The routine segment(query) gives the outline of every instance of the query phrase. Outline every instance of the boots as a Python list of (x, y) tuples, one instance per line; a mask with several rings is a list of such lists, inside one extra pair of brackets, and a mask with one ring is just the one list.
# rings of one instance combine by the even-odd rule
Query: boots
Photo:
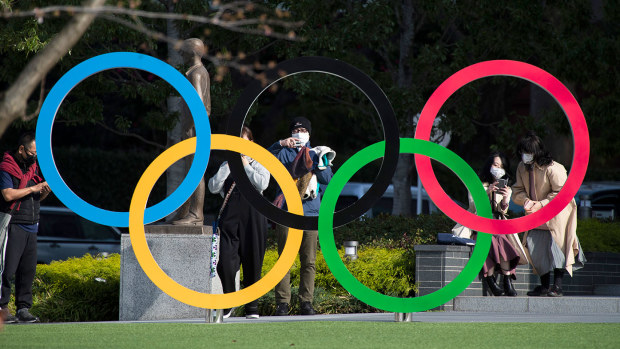
[(484, 278), (486, 281), (488, 288), (488, 290), (490, 290), (494, 296), (500, 296), (504, 295), (504, 291), (497, 285), (495, 278), (493, 275)]
[(517, 293), (513, 286), (511, 276), (509, 275), (504, 275), (503, 277), (503, 281), (504, 291), (506, 296), (510, 296), (512, 297), (517, 296)]

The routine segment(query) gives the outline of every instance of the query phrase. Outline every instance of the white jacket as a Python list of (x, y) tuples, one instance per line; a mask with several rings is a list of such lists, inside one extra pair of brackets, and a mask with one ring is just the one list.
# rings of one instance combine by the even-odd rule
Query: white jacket
[[(250, 158), (249, 164), (243, 167), (250, 181), (261, 194), (266, 189), (269, 184), (270, 174), (265, 167), (264, 167), (256, 161)], [(230, 173), (230, 169), (227, 162), (223, 162), (218, 171), (213, 177), (209, 179), (208, 184), (209, 191), (212, 193), (219, 193), (223, 198), (225, 195), (223, 188), (225, 180), (226, 180)]]

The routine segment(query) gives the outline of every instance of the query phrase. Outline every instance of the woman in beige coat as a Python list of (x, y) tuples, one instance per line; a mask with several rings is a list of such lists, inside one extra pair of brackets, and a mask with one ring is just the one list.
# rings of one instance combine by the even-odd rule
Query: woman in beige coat
[[(566, 270), (572, 277), (573, 271), (582, 268), (586, 260), (576, 234), (577, 220), (577, 207), (574, 198), (564, 209), (548, 222), (526, 233), (524, 240), (531, 257), (531, 261), (536, 273), (541, 277), (541, 285), (536, 287), (533, 291), (528, 292), (528, 296), (545, 296), (558, 297), (563, 295), (562, 288), (562, 279)], [(518, 165), (515, 184), (512, 188), (514, 202), (524, 207), (526, 214), (530, 214), (539, 210), (550, 202), (562, 188), (567, 178), (567, 173), (564, 166), (554, 161), (542, 142), (533, 132), (529, 132), (519, 143), (517, 147), (517, 152), (522, 161)], [(551, 271), (554, 271), (554, 284), (550, 286)]]
[[(518, 247), (514, 246), (509, 235), (493, 234), (489, 253), (480, 273), (480, 277), (483, 283), (486, 283), (488, 290), (495, 296), (516, 296), (517, 294), (511, 281), (516, 279), (515, 270), (521, 259)], [(505, 156), (498, 152), (492, 152), (478, 174), (489, 199), (492, 208), (493, 218), (498, 219), (507, 219), (507, 213), (512, 189), (507, 185), (500, 185), (500, 181), (508, 181), (509, 164)], [(458, 224), (453, 229), (453, 233), (459, 237), (471, 238), (471, 230)], [(475, 213), (476, 209), (471, 194), (468, 194), (469, 211)], [(500, 272), (503, 276), (503, 288), (497, 284), (496, 277)]]

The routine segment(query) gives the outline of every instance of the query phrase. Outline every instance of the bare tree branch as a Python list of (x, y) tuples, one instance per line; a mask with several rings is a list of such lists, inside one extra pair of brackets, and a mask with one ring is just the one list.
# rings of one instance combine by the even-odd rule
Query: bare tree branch
[(23, 117), (22, 118), (23, 121), (29, 121), (33, 119), (38, 116), (42, 106), (42, 104), (44, 100), (45, 94), (45, 90), (44, 86), (45, 86), (46, 77), (44, 76), (41, 81), (40, 86), (40, 91), (38, 105), (36, 110), (32, 113)]
[[(290, 17), (287, 12), (276, 9), (275, 14), (279, 19), (268, 18), (266, 14), (260, 14), (255, 18), (246, 18), (244, 13), (258, 10), (273, 11), (265, 7), (248, 1), (238, 1), (212, 7), (217, 10), (214, 16), (209, 17), (167, 12), (152, 12), (122, 7), (104, 6), (106, 0), (86, 0), (82, 6), (52, 6), (25, 11), (8, 11), (0, 12), (0, 17), (7, 18), (35, 16), (41, 23), (46, 15), (57, 16), (62, 12), (75, 16), (26, 66), (9, 89), (0, 94), (0, 136), (12, 122), (19, 117), (26, 119), (34, 118), (40, 111), (40, 106), (34, 114), (26, 115), (27, 102), (36, 87), (57, 62), (74, 46), (88, 28), (97, 15), (107, 20), (113, 21), (140, 32), (154, 39), (167, 42), (177, 46), (182, 42), (177, 39), (171, 38), (162, 33), (151, 30), (141, 22), (142, 18), (190, 21), (214, 25), (235, 32), (260, 35), (289, 40), (304, 40), (297, 37), (293, 31), (283, 33), (275, 31), (272, 26), (288, 29), (298, 27), (304, 22), (296, 22), (280, 19)], [(246, 57), (243, 53), (234, 58), (230, 53), (219, 53), (214, 56), (203, 57), (217, 66), (215, 80), (220, 81), (229, 68), (234, 68), (245, 74), (261, 81), (264, 86), (267, 82), (265, 74), (256, 72), (272, 68), (276, 63), (266, 65), (256, 62), (250, 66), (239, 62)], [(119, 16), (130, 16), (134, 21), (124, 19)], [(247, 28), (255, 24), (256, 28)]]
[[(16, 119), (25, 115), (26, 110), (27, 100), (37, 86), (47, 73), (75, 44), (79, 40), (95, 18), (95, 14), (85, 13), (77, 15), (52, 39), (48, 45), (35, 55), (21, 72), (16, 80), (5, 93), (3, 98), (0, 102), (0, 135), (3, 134), (7, 127)], [(98, 7), (104, 4), (106, 0), (89, 0), (84, 3), (84, 8)]]
[(134, 133), (122, 132), (115, 129), (106, 125), (105, 123), (99, 121), (95, 123), (108, 131), (109, 131), (117, 135), (135, 138), (145, 143), (155, 147), (159, 149), (165, 150), (166, 148), (165, 146), (155, 142), (151, 141), (148, 140), (139, 135)]
[[(244, 29), (240, 26), (255, 25), (269, 25), (278, 26), (284, 28), (295, 28), (302, 25), (303, 21), (289, 21), (278, 19), (269, 18), (265, 16), (259, 16), (259, 18), (238, 18), (232, 15), (226, 16), (226, 10), (239, 13), (243, 13), (243, 9), (234, 8), (231, 3), (226, 6), (220, 6), (215, 16), (211, 18), (203, 16), (165, 12), (156, 12), (112, 6), (101, 6), (93, 7), (60, 5), (34, 9), (29, 11), (23, 11), (3, 12), (1, 16), (5, 18), (20, 17), (29, 17), (33, 16), (40, 20), (49, 14), (55, 16), (62, 12), (72, 14), (92, 14), (96, 15), (105, 14), (127, 15), (153, 19), (166, 19), (190, 21), (199, 23), (216, 25), (229, 30), (236, 31), (240, 31)], [(246, 5), (251, 3), (245, 1), (236, 3), (239, 5)], [(271, 35), (266, 33), (259, 31), (262, 35)], [(226, 18), (231, 16), (231, 20)]]

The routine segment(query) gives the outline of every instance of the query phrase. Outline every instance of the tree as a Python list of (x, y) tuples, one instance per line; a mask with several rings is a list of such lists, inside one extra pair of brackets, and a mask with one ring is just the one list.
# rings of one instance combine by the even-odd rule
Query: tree
[[(172, 6), (176, 1), (168, 0), (140, 2), (130, 1), (127, 9), (121, 1), (117, 6), (103, 6), (106, 0), (88, 0), (81, 6), (49, 6), (30, 10), (26, 9), (12, 11), (10, 0), (5, 0), (0, 3), (4, 11), (1, 15), (9, 21), (7, 25), (8, 30), (3, 32), (3, 45), (0, 49), (3, 54), (15, 52), (9, 46), (24, 46), (19, 50), (34, 54), (34, 58), (22, 69), (18, 77), (9, 81), (9, 87), (1, 94), (0, 107), (0, 136), (15, 119), (30, 120), (37, 116), (39, 110), (27, 115), (27, 103), (32, 93), (56, 64), (78, 41), (88, 29), (96, 16), (112, 22), (119, 23), (123, 26), (100, 26), (98, 31), (114, 36), (117, 43), (133, 41), (134, 47), (154, 54), (157, 47), (155, 43), (159, 40), (176, 45), (180, 44), (179, 39), (167, 36), (157, 20), (182, 21), (187, 32), (203, 31), (202, 38), (207, 30), (196, 24), (211, 25), (232, 31), (286, 38), (294, 40), (296, 35), (289, 29), (299, 25), (282, 19), (272, 19), (262, 6), (243, 1), (239, 1), (228, 4), (221, 4), (217, 1), (213, 2), (213, 7), (208, 7), (206, 3), (189, 1)], [(63, 12), (73, 15), (73, 19), (60, 31), (47, 41), (38, 41), (38, 31), (48, 32), (37, 25), (44, 23), (46, 18), (53, 23), (52, 28), (58, 25), (56, 18)], [(205, 57), (217, 66), (224, 65), (240, 68), (237, 57), (225, 56), (220, 54)], [(111, 47), (102, 47), (101, 37), (91, 37), (88, 43), (96, 43), (98, 47), (88, 47), (92, 53), (105, 52)], [(116, 121), (116, 126), (122, 129), (128, 122), (122, 118)], [(39, 105), (44, 97), (45, 83), (42, 83)], [(35, 17), (14, 23), (18, 17)], [(182, 12), (206, 13), (205, 17)], [(244, 69), (248, 75), (255, 76), (252, 69)], [(135, 33), (142, 33), (142, 40), (137, 40)], [(16, 32), (27, 36), (11, 37)], [(282, 33), (279, 28), (283, 28), (289, 32)], [(119, 32), (129, 36), (119, 37)], [(149, 23), (142, 19), (152, 19)], [(170, 34), (177, 34), (173, 29)]]
[[(596, 10), (596, 3), (556, 3), (523, 1), (493, 4), (476, 1), (413, 2), (405, 0), (383, 1), (332, 1), (318, 5), (315, 1), (274, 1), (273, 6), (285, 7), (295, 19), (303, 20), (305, 24), (298, 32), (307, 41), (291, 43), (265, 38), (255, 47), (268, 47), (261, 54), (277, 61), (299, 56), (320, 55), (343, 60), (361, 69), (377, 81), (387, 94), (396, 112), (403, 137), (412, 136), (414, 128), (411, 118), (420, 111), (435, 88), (453, 73), (472, 64), (487, 60), (508, 59), (523, 61), (543, 68), (562, 80), (573, 90), (597, 136), (593, 141), (593, 164), (617, 164), (618, 138), (611, 135), (617, 122), (613, 107), (618, 104), (617, 89), (613, 87), (618, 78), (615, 62), (618, 51), (618, 9), (610, 4)], [(530, 128), (547, 137), (547, 142), (570, 136), (566, 120), (557, 104), (550, 98), (543, 109), (536, 106), (537, 88), (524, 80), (507, 77), (495, 77), (472, 82), (455, 93), (442, 108), (441, 113), (446, 115), (442, 128), (452, 131), (451, 148), (477, 170), (491, 148), (502, 150), (513, 156), (517, 140)], [(287, 78), (278, 94), (264, 97), (283, 104), (277, 108), (304, 113), (311, 109), (314, 119), (335, 123), (328, 113), (348, 108), (348, 127), (339, 123), (332, 126), (333, 133), (345, 129), (358, 136), (356, 128), (364, 128), (368, 138), (352, 136), (359, 143), (343, 145), (358, 149), (377, 134), (377, 126), (372, 120), (372, 109), (364, 98), (341, 82), (315, 75)], [(409, 213), (408, 188), (415, 174), (410, 156), (402, 156), (393, 180), (396, 190), (394, 213)], [(448, 193), (466, 201), (466, 190), (448, 170), (440, 166), (436, 168), (440, 182)], [(267, 110), (254, 109), (254, 113), (264, 113), (265, 129), (269, 129), (275, 115), (283, 113), (271, 107)], [(561, 158), (566, 151), (566, 141), (553, 151)], [(239, 47), (252, 43), (241, 39)], [(334, 142), (344, 141), (343, 133)], [(365, 180), (373, 181), (371, 173)], [(608, 176), (618, 172), (617, 167)], [(600, 171), (590, 171), (590, 176)]]
[[(265, 7), (244, 1), (238, 1), (222, 4), (218, 2), (187, 1), (181, 2), (169, 0), (120, 3), (107, 7), (102, 0), (92, 1), (82, 4), (77, 0), (71, 0), (71, 5), (54, 5), (41, 1), (36, 9), (28, 9), (29, 4), (2, 1), (2, 32), (0, 36), (0, 54), (3, 58), (4, 68), (0, 75), (0, 107), (1, 135), (12, 122), (25, 123), (32, 128), (47, 90), (66, 71), (82, 61), (99, 54), (115, 51), (136, 51), (163, 58), (182, 70), (181, 62), (175, 60), (175, 52), (181, 40), (193, 36), (205, 40), (210, 31), (220, 27), (225, 32), (236, 32), (295, 40), (293, 29), (300, 24), (287, 21), (285, 12), (272, 13)], [(73, 89), (59, 110), (56, 123), (73, 126), (90, 125), (64, 138), (73, 144), (82, 141), (89, 144), (97, 141), (110, 147), (110, 137), (100, 137), (101, 131), (139, 140), (142, 145), (158, 151), (163, 150), (167, 143), (166, 131), (172, 130), (177, 121), (176, 105), (179, 99), (167, 84), (151, 74), (133, 70), (116, 69), (103, 72), (87, 79)], [(247, 67), (239, 63), (239, 58), (211, 49), (210, 55), (204, 58), (211, 63), (210, 72), (217, 72), (213, 77), (215, 81), (221, 80), (226, 71), (223, 67), (243, 68), (248, 76), (256, 77), (255, 69), (263, 69), (260, 64)], [(40, 88), (39, 99), (30, 96), (38, 84)], [(225, 87), (214, 86), (215, 94), (224, 93)], [(218, 98), (216, 104), (231, 104)], [(29, 82), (30, 90), (25, 89), (24, 80)], [(166, 177), (175, 183), (174, 175)], [(55, 141), (62, 141), (63, 137), (54, 137)], [(67, 14), (72, 17), (67, 25)], [(34, 58), (25, 61), (24, 56)], [(89, 23), (82, 18), (91, 18)]]
[[(89, 13), (83, 13), (77, 15), (69, 22), (65, 28), (28, 63), (17, 78), (3, 94), (0, 104), (0, 137), (6, 129), (15, 119), (20, 118), (26, 120), (31, 119), (38, 114), (38, 109), (34, 114), (26, 115), (27, 100), (39, 84), (42, 91), (44, 88), (44, 80), (47, 73), (75, 44), (81, 37), (93, 21), (96, 15)], [(91, 8), (102, 6), (106, 0), (89, 0), (84, 3), (85, 8)]]

